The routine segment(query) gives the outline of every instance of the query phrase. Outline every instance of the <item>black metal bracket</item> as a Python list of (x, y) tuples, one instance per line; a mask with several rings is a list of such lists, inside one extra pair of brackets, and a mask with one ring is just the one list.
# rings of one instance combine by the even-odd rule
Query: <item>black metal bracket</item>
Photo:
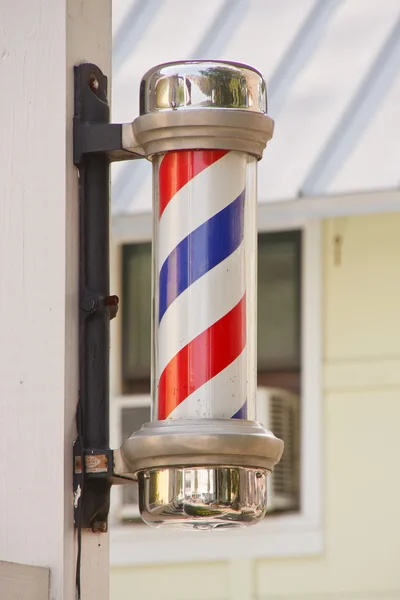
[(122, 149), (122, 125), (109, 123), (110, 111), (107, 95), (107, 78), (95, 64), (85, 63), (74, 68), (74, 81), (75, 85), (73, 139), (74, 163), (79, 169), (79, 225), (80, 229), (79, 292), (79, 354), (80, 384), (77, 414), (77, 438), (74, 445), (74, 471), (73, 476), (75, 525), (80, 528), (90, 528), (94, 531), (106, 531), (109, 510), (113, 465), (113, 454), (109, 447), (109, 368), (110, 320), (116, 316), (118, 308), (118, 297), (109, 293), (110, 161), (138, 158), (138, 156)]
[[(83, 162), (85, 157), (98, 154), (106, 156), (110, 162), (143, 158), (142, 155), (124, 149), (122, 137), (123, 133), (123, 124), (109, 123), (109, 106), (107, 99), (107, 78), (96, 65), (89, 63), (83, 63), (75, 68), (75, 109), (73, 129), (73, 156), (74, 164), (78, 166)], [(105, 112), (108, 112), (108, 116), (105, 121)]]

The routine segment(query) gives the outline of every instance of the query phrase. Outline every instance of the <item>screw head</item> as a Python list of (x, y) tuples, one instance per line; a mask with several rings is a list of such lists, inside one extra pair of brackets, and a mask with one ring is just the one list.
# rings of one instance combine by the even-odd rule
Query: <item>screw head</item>
[(98, 91), (99, 87), (99, 82), (96, 76), (95, 75), (91, 75), (90, 80), (90, 87), (94, 92)]
[(86, 312), (90, 312), (91, 311), (95, 308), (96, 304), (95, 299), (91, 296), (86, 296), (82, 299), (81, 306), (82, 310)]

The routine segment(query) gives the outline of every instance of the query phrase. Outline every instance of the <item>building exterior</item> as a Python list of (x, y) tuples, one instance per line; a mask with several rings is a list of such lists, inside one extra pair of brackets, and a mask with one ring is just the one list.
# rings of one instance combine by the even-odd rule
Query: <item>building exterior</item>
[[(74, 65), (91, 61), (111, 75), (111, 0), (0, 0), (0, 57), (2, 93), (0, 100), (0, 255), (2, 326), (0, 338), (0, 598), (72, 600), (81, 584), (80, 600), (109, 600), (109, 574), (113, 600), (137, 596), (148, 600), (285, 599), (393, 600), (400, 598), (397, 458), (399, 454), (399, 285), (398, 269), (400, 213), (399, 168), (400, 33), (398, 0), (158, 0), (114, 0), (114, 121), (131, 121), (136, 116), (139, 81), (146, 69), (166, 60), (197, 58), (241, 60), (261, 69), (269, 84), (269, 112), (276, 120), (276, 132), (259, 169), (259, 414), (286, 442), (285, 457), (271, 480), (270, 513), (258, 527), (244, 531), (186, 535), (154, 531), (136, 522), (135, 486), (113, 489), (110, 532), (81, 531), (81, 554), (73, 518), (73, 454), (79, 386), (78, 319), (79, 295), (79, 211), (78, 174), (73, 162)], [(113, 291), (121, 296), (121, 315), (112, 323), (112, 447), (149, 417), (149, 243), (151, 235), (151, 168), (145, 161), (116, 166), (113, 177)]]
[[(111, 72), (111, 0), (27, 0), (17, 3), (0, 1), (1, 86), (0, 137), (1, 172), (0, 183), (1, 307), (4, 317), (0, 339), (1, 375), (0, 407), (1, 471), (0, 500), (0, 597), (9, 600), (20, 598), (27, 600), (71, 600), (76, 598), (77, 538), (73, 520), (72, 447), (76, 436), (75, 419), (79, 389), (78, 316), (79, 213), (78, 176), (73, 160), (74, 66), (82, 62), (95, 62), (106, 74)], [(84, 575), (81, 599), (108, 600), (109, 562), (108, 533), (97, 534), (84, 530), (81, 539), (82, 554), (81, 571)]]
[[(320, 455), (311, 457), (311, 462), (321, 462), (312, 484), (317, 490), (316, 522), (309, 528), (298, 523), (282, 523), (281, 535), (278, 523), (271, 522), (271, 529), (249, 531), (243, 548), (233, 532), (209, 535), (197, 546), (193, 536), (186, 535), (173, 542), (157, 537), (157, 544), (152, 538), (157, 532), (137, 531), (133, 525), (123, 540), (112, 532), (111, 553), (111, 598), (123, 598), (129, 590), (151, 599), (297, 598), (352, 598), (396, 599), (400, 597), (400, 585), (397, 559), (399, 555), (398, 484), (395, 475), (398, 453), (397, 418), (399, 414), (399, 361), (398, 310), (400, 291), (397, 273), (399, 214), (391, 214), (356, 216), (325, 220), (321, 225), (322, 240), (321, 313), (323, 345), (319, 364), (312, 376), (321, 380), (318, 417), (310, 420), (310, 427), (318, 429)], [(344, 232), (341, 265), (335, 264), (334, 239), (338, 231)]]
[[(118, 600), (135, 594), (148, 600), (215, 600), (291, 598), (394, 600), (400, 597), (400, 524), (397, 514), (399, 486), (395, 473), (400, 446), (397, 437), (400, 384), (400, 286), (397, 267), (400, 244), (399, 140), (395, 130), (400, 125), (399, 100), (400, 7), (392, 0), (307, 1), (191, 2), (172, 1), (124, 2), (114, 2), (113, 108), (115, 122), (132, 120), (141, 74), (156, 63), (185, 58), (215, 58), (247, 62), (261, 69), (268, 82), (271, 115), (276, 121), (276, 131), (259, 169), (259, 387), (297, 397), (299, 444), (295, 453), (299, 471), (297, 503), (269, 514), (262, 525), (246, 531), (199, 535), (152, 531), (134, 520), (135, 492), (114, 489), (111, 536), (111, 599)], [(148, 373), (149, 245), (151, 234), (151, 169), (143, 162), (116, 167), (113, 180), (113, 288), (122, 298), (122, 316), (113, 323), (111, 415), (114, 446), (149, 416)]]

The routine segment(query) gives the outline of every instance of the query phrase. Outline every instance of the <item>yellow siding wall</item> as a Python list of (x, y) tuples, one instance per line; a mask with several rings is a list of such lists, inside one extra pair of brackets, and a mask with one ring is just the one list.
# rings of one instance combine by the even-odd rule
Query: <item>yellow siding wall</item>
[[(111, 600), (130, 598), (148, 600), (223, 600), (297, 599), (324, 600), (400, 600), (400, 249), (400, 214), (363, 216), (330, 220), (324, 224), (323, 288), (324, 292), (324, 389), (325, 551), (321, 557), (246, 561), (242, 562), (129, 568), (113, 568), (111, 574)], [(334, 241), (339, 236), (341, 253), (335, 250)]]

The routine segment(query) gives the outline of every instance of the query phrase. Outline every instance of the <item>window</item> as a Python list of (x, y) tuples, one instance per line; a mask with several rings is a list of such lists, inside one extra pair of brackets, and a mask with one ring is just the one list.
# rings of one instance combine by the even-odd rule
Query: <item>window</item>
[[(297, 221), (297, 230), (259, 233), (259, 290), (258, 303), (259, 385), (258, 404), (260, 421), (286, 440), (285, 463), (281, 463), (281, 475), (275, 478), (275, 497), (280, 501), (270, 503), (277, 510), (256, 527), (229, 533), (229, 545), (223, 536), (214, 536), (212, 547), (203, 536), (194, 536), (188, 548), (185, 534), (158, 532), (136, 522), (134, 536), (130, 527), (125, 525), (126, 518), (136, 517), (132, 510), (136, 492), (123, 492), (123, 486), (114, 486), (112, 495), (111, 562), (115, 566), (144, 564), (169, 561), (183, 562), (201, 560), (237, 558), (238, 555), (249, 558), (320, 555), (324, 548), (322, 455), (321, 342), (321, 262), (322, 258), (321, 223), (315, 220), (306, 222)], [(150, 244), (135, 243), (121, 247), (121, 294), (123, 309), (121, 326), (123, 357), (116, 351), (122, 394), (113, 398), (111, 404), (111, 432), (114, 448), (133, 430), (138, 428), (140, 419), (146, 421), (150, 410), (149, 381), (150, 359), (150, 319), (136, 324), (142, 301), (150, 311)], [(285, 505), (288, 489), (287, 469), (295, 470), (293, 459), (296, 455), (299, 478), (298, 509)], [(259, 208), (259, 221), (262, 227), (281, 228), (280, 220), (275, 222), (267, 205)], [(133, 261), (146, 264), (140, 253), (147, 253), (147, 269), (133, 268)], [(141, 230), (132, 228), (132, 241), (143, 239)], [(297, 431), (299, 440), (292, 438), (293, 446), (288, 445), (288, 431)], [(128, 416), (122, 409), (136, 413), (131, 424), (123, 423)], [(264, 314), (274, 314), (275, 322), (266, 324)], [(134, 298), (139, 288), (143, 298)], [(140, 407), (147, 407), (147, 414), (141, 413)], [(147, 285), (147, 301), (143, 295)], [(137, 363), (131, 356), (141, 357)], [(263, 283), (269, 277), (270, 285)]]
[[(269, 479), (269, 511), (293, 511), (299, 508), (299, 408), (301, 373), (301, 231), (295, 231), (259, 234), (258, 290), (258, 415), (263, 424), (285, 440), (287, 451)], [(125, 393), (131, 395), (130, 407), (125, 404), (121, 407), (120, 430), (121, 439), (125, 439), (150, 418), (149, 407), (136, 404), (135, 395), (149, 394), (150, 388), (151, 285), (151, 245), (147, 243), (126, 245), (123, 251), (123, 388)], [(138, 518), (136, 486), (125, 486), (123, 492), (121, 518), (129, 520)]]
[[(301, 231), (290, 231), (281, 233), (263, 233), (259, 235), (258, 284), (258, 384), (270, 387), (279, 387), (299, 394), (300, 388), (301, 356), (300, 348), (301, 344), (300, 302), (301, 292)], [(151, 291), (151, 245), (148, 243), (124, 245), (123, 254), (123, 391), (128, 394), (149, 392), (150, 388)]]

